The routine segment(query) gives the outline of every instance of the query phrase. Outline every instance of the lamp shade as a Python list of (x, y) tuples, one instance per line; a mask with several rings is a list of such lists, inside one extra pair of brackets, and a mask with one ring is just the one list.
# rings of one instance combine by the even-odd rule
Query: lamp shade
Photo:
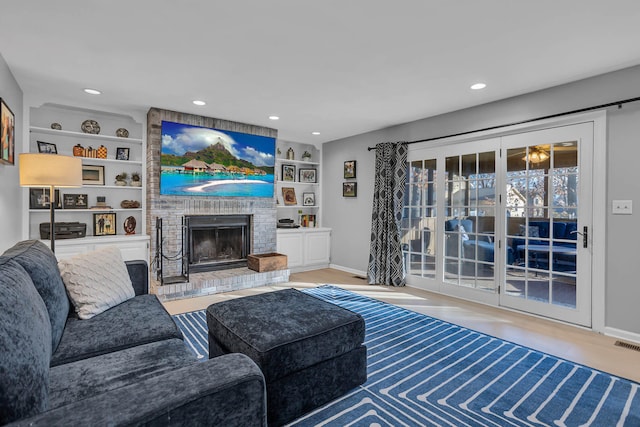
[(35, 187), (54, 186), (60, 188), (82, 187), (82, 159), (74, 157), (51, 154), (33, 153), (24, 153), (19, 155), (19, 167), (20, 185), (24, 187)]

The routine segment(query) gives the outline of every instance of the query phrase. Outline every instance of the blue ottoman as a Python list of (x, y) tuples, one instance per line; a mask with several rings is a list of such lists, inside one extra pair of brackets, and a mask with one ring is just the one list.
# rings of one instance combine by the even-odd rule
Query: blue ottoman
[(365, 332), (364, 320), (360, 315), (294, 289), (286, 289), (212, 304), (207, 309), (207, 317), (210, 358), (229, 353), (243, 353), (256, 362), (263, 372), (266, 381), (268, 421), (270, 426), (282, 425), (342, 395), (366, 381), (366, 348), (363, 344)]

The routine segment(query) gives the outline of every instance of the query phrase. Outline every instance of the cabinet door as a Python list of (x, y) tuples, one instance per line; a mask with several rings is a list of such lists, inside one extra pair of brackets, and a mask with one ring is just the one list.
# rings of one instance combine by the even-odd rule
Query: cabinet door
[(287, 255), (288, 268), (295, 267), (303, 265), (303, 234), (299, 233), (291, 234), (283, 233), (279, 233), (277, 237), (277, 252)]
[(330, 263), (330, 234), (327, 232), (316, 232), (312, 233), (307, 233), (305, 241), (305, 259), (304, 261), (305, 265), (326, 264)]

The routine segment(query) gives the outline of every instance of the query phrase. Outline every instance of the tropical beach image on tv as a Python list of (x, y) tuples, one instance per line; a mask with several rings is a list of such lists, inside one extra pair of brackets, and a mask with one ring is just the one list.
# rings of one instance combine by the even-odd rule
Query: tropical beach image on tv
[(164, 121), (162, 121), (161, 130), (162, 139), (160, 195), (242, 197), (274, 197), (275, 138)]

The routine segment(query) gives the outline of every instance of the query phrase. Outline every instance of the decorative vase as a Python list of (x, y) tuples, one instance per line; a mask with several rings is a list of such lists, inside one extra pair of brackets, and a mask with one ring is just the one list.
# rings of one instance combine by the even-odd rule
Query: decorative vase
[(116, 180), (115, 183), (116, 186), (126, 186), (128, 182), (120, 180)]
[(80, 157), (84, 156), (84, 147), (80, 144), (78, 144), (73, 147), (73, 156), (80, 156)]
[(142, 183), (140, 180), (136, 181), (132, 180), (130, 183), (130, 186), (137, 187), (141, 187)]
[(294, 152), (292, 148), (290, 147), (287, 151), (287, 160), (294, 160)]

